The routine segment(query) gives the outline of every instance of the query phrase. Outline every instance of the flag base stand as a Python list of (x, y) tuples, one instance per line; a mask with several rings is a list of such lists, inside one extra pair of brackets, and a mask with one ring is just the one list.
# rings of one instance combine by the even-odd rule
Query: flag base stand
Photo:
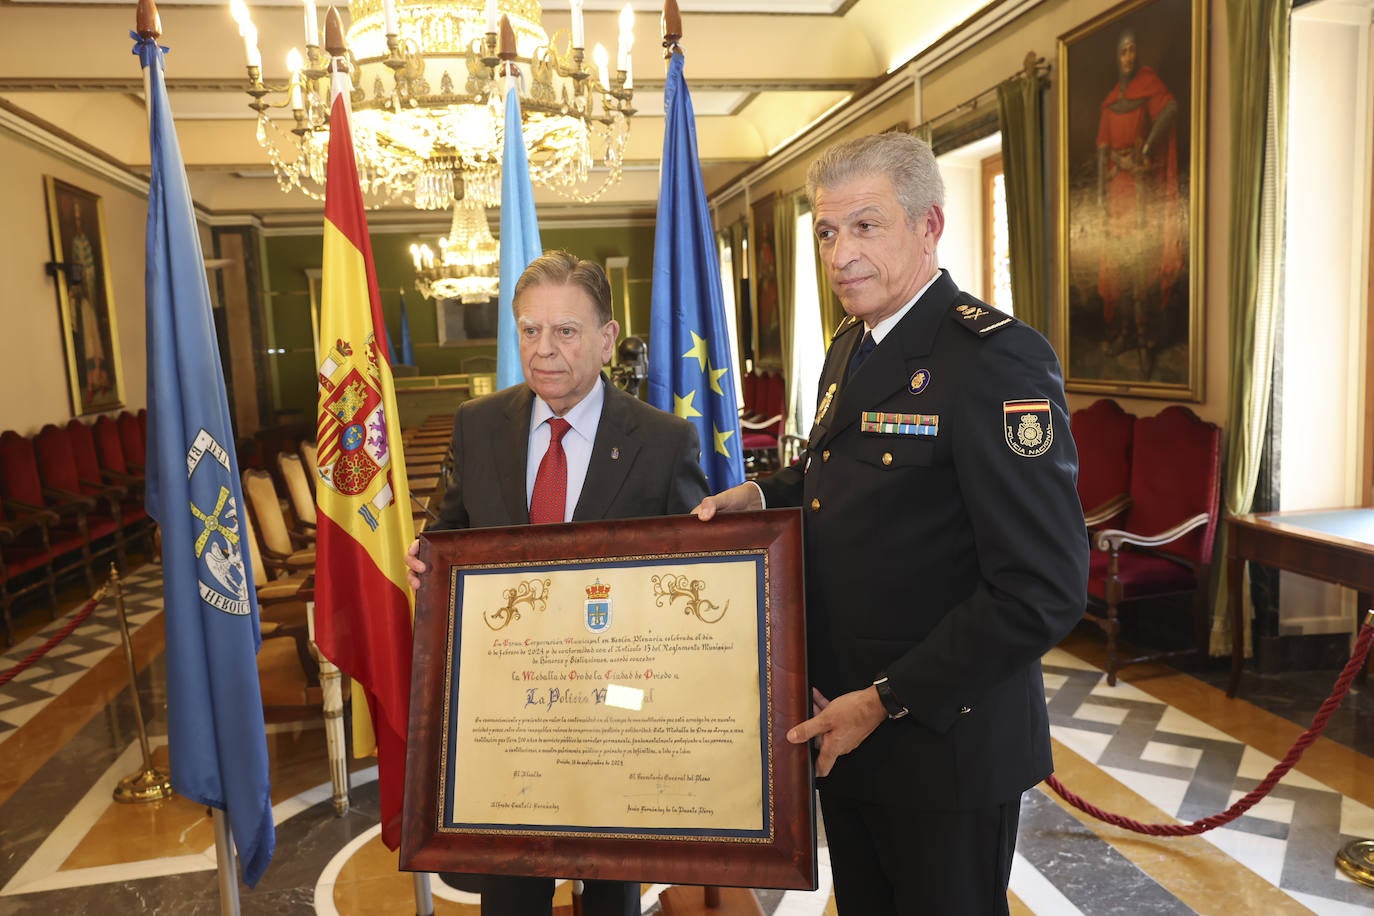
[(166, 800), (174, 794), (169, 777), (154, 767), (145, 768), (120, 780), (113, 793), (114, 801), (122, 803), (143, 803)]
[(146, 728), (138, 692), (137, 672), (125, 606), (122, 583), (116, 566), (112, 563), (110, 567), (109, 584), (115, 590), (117, 617), (128, 673), (135, 721), (142, 754), (142, 770), (120, 780), (113, 793), (114, 801), (122, 803), (144, 803), (165, 800), (174, 794), (168, 777), (153, 766)]
[(1336, 856), (1336, 864), (1348, 877), (1361, 884), (1374, 887), (1374, 840), (1355, 840), (1345, 846)]

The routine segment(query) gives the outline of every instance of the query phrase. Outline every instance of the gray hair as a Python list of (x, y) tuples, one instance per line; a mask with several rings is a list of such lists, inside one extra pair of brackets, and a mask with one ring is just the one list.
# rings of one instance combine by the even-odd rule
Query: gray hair
[(931, 146), (924, 141), (907, 133), (887, 132), (849, 140), (830, 147), (815, 160), (808, 171), (807, 182), (808, 197), (814, 204), (818, 190), (847, 182), (861, 176), (884, 175), (890, 179), (898, 202), (906, 213), (908, 224), (915, 225), (932, 206), (944, 204), (944, 186)]
[(525, 291), (534, 286), (575, 286), (581, 288), (591, 298), (599, 325), (604, 325), (613, 319), (610, 283), (604, 270), (599, 263), (581, 259), (565, 250), (547, 251), (528, 265), (516, 283), (512, 300), (513, 311), (519, 315), (518, 303)]

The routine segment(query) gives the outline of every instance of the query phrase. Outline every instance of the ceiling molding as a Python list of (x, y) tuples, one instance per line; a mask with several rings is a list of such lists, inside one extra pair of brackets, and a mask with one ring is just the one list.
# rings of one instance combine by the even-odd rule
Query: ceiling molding
[(78, 138), (16, 106), (4, 99), (0, 99), (0, 128), (35, 146), (132, 192), (146, 198), (149, 193), (149, 181)]

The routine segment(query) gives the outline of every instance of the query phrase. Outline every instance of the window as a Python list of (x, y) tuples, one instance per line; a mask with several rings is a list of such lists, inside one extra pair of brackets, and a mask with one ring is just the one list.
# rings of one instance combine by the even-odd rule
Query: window
[(981, 185), (983, 242), (982, 251), (983, 275), (983, 299), (996, 308), (1013, 315), (1010, 263), (1010, 250), (1005, 179), (1001, 152), (981, 160)]
[(816, 403), (815, 395), (825, 356), (825, 344), (822, 331), (812, 215), (809, 206), (804, 206), (797, 218), (795, 232), (794, 284), (793, 359), (789, 373), (790, 401), (792, 405), (791, 428), (802, 436), (807, 436), (813, 423)]

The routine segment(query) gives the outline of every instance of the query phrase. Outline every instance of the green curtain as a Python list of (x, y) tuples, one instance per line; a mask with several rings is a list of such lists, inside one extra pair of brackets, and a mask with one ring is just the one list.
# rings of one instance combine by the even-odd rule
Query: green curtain
[(1048, 206), (1044, 160), (1043, 85), (1037, 75), (1026, 75), (1004, 81), (997, 89), (1008, 219), (1012, 297), (1016, 316), (1046, 336), (1049, 332), (1048, 307), (1048, 287), (1049, 273), (1046, 217)]
[(793, 380), (795, 289), (795, 235), (797, 194), (782, 194), (775, 208), (773, 218), (775, 264), (778, 294), (778, 308), (781, 342), (781, 359), (785, 378), (784, 433), (795, 433), (793, 415), (793, 401), (790, 395)]
[[(1226, 448), (1222, 501), (1225, 514), (1239, 514), (1251, 511), (1270, 408), (1276, 313), (1280, 294), (1277, 283), (1285, 207), (1286, 153), (1290, 0), (1227, 0), (1230, 91), (1230, 146), (1232, 190), (1228, 229), (1228, 302), (1230, 357), (1230, 386), (1225, 434)], [(1210, 650), (1213, 655), (1229, 654), (1232, 639), (1227, 606), (1226, 563), (1217, 561), (1214, 565)], [(1220, 561), (1226, 557), (1226, 533), (1224, 525), (1218, 535), (1214, 556)], [(1251, 655), (1251, 634), (1247, 613), (1244, 637), (1246, 655)]]
[(813, 234), (810, 241), (814, 251), (817, 287), (820, 304), (822, 333), (826, 347), (845, 315), (843, 307), (831, 286), (822, 261), (818, 241)]

